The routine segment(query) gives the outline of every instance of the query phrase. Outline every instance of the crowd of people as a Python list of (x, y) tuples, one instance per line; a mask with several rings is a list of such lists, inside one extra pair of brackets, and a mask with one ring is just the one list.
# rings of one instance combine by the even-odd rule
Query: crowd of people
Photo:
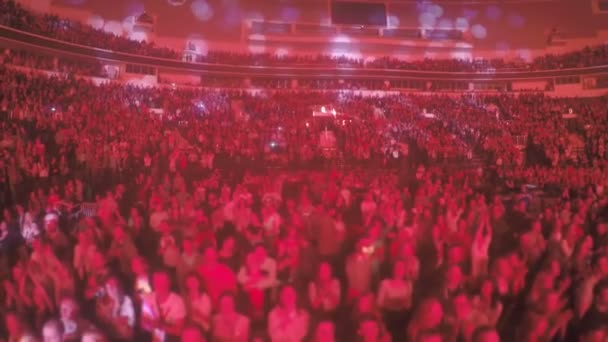
[[(527, 70), (547, 70), (604, 65), (608, 62), (608, 44), (600, 44), (576, 51), (560, 54), (550, 54), (534, 58), (532, 61), (495, 59), (429, 59), (409, 61), (397, 58), (386, 57), (376, 58), (368, 61), (358, 58), (322, 54), (314, 55), (280, 55), (269, 53), (247, 53), (227, 51), (212, 51), (196, 57), (194, 62), (203, 63), (266, 66), (286, 65), (303, 66), (392, 69), (455, 72), (485, 72)], [(152, 42), (132, 40), (124, 36), (119, 36), (57, 15), (32, 13), (13, 0), (0, 0), (0, 25), (4, 25), (17, 29), (73, 43), (120, 52), (172, 59), (183, 59), (184, 52), (157, 46)]]
[[(552, 99), (541, 94), (430, 96), (410, 94), (364, 97), (347, 92), (277, 91), (254, 94), (242, 91), (168, 87), (142, 88), (113, 83), (97, 86), (70, 73), (45, 74), (12, 66), (49, 67), (26, 54), (4, 59), (0, 69), (0, 210), (0, 294), (3, 337), (8, 341), (270, 341), (274, 342), (391, 341), (606, 341), (608, 328), (608, 210), (607, 99)], [(585, 147), (581, 156), (573, 157), (567, 135), (579, 135)], [(474, 156), (485, 162), (479, 169), (466, 167)], [(528, 135), (526, 146), (518, 146), (515, 135)], [(561, 112), (577, 114), (571, 123), (561, 119)], [(331, 115), (312, 116), (315, 110)]]
[(89, 25), (51, 14), (40, 14), (32, 12), (13, 0), (2, 0), (0, 3), (0, 24), (17, 29), (73, 43), (122, 52), (163, 58), (180, 59), (182, 54), (167, 48), (159, 47), (149, 42), (132, 40), (126, 37), (117, 36), (99, 29), (95, 29)]
[(0, 64), (21, 67), (28, 69), (48, 71), (64, 74), (69, 74), (83, 76), (94, 76), (108, 78), (109, 76), (101, 62), (97, 61), (86, 61), (75, 59), (71, 60), (64, 58), (53, 57), (49, 55), (35, 54), (24, 50), (6, 49), (0, 55)]

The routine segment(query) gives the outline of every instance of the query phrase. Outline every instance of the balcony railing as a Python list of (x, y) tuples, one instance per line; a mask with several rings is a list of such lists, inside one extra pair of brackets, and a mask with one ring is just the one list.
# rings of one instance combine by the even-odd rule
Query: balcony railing
[(8, 41), (15, 45), (38, 48), (62, 55), (66, 55), (154, 67), (166, 71), (175, 71), (209, 75), (275, 77), (290, 77), (313, 76), (317, 78), (359, 78), (393, 80), (408, 79), (433, 80), (486, 81), (498, 81), (521, 80), (604, 74), (608, 74), (608, 65), (569, 69), (529, 71), (464, 72), (448, 72), (362, 68), (336, 66), (289, 65), (275, 66), (257, 66), (186, 62), (177, 60), (118, 52), (76, 44), (17, 30), (0, 25), (0, 40)]

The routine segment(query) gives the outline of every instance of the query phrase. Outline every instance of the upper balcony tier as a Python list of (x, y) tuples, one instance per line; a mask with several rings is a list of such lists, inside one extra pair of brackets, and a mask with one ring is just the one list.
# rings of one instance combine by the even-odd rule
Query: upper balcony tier
[(160, 71), (188, 73), (195, 75), (232, 76), (273, 77), (307, 77), (328, 78), (332, 77), (341, 78), (360, 78), (394, 80), (399, 79), (460, 80), (464, 81), (483, 80), (510, 80), (543, 79), (559, 77), (608, 74), (608, 65), (550, 70), (494, 71), (460, 72), (429, 71), (377, 68), (367, 65), (359, 65), (355, 66), (292, 63), (274, 63), (270, 65), (254, 65), (196, 62), (189, 62), (171, 59), (139, 55), (113, 51), (63, 41), (14, 29), (4, 26), (0, 26), (0, 39), (5, 45), (33, 49), (41, 49), (54, 54), (109, 62), (133, 64), (156, 68)]

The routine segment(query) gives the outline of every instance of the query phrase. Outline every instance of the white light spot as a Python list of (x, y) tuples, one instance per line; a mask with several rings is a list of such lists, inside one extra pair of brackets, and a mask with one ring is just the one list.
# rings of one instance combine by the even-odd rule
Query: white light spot
[(123, 33), (123, 27), (121, 22), (115, 21), (110, 21), (106, 22), (103, 28), (104, 32), (111, 33), (117, 36), (121, 36)]
[(284, 48), (279, 48), (275, 51), (275, 55), (278, 57), (286, 57), (288, 54), (288, 50)]
[(345, 35), (339, 35), (335, 37), (334, 37), (332, 41), (334, 43), (350, 43), (350, 41), (351, 41), (349, 37)]
[(359, 59), (362, 57), (361, 53), (353, 51), (339, 50), (332, 50), (330, 53), (331, 56), (335, 58), (344, 57), (352, 59)]
[(482, 25), (478, 24), (472, 25), (471, 32), (474, 38), (479, 39), (483, 39), (487, 37), (487, 32), (486, 28)]
[(203, 21), (207, 21), (213, 17), (214, 13), (213, 8), (204, 0), (194, 0), (191, 5), (191, 9), (193, 13), (193, 14), (198, 20)]
[(525, 61), (530, 62), (532, 59), (531, 51), (528, 49), (522, 49), (518, 50), (518, 55)]
[(132, 40), (138, 41), (140, 42), (145, 41), (147, 40), (147, 36), (145, 32), (138, 31), (134, 31), (129, 34), (129, 38)]
[(250, 44), (249, 47), (249, 52), (255, 54), (260, 54), (265, 52), (266, 51), (266, 47), (263, 45), (256, 45)]
[(460, 18), (457, 18), (454, 25), (456, 29), (460, 30), (465, 31), (469, 29), (469, 23), (467, 19), (462, 17), (458, 17)]
[(399, 27), (400, 25), (400, 21), (398, 17), (394, 15), (389, 15), (388, 18), (387, 23), (389, 27)]
[(500, 8), (495, 5), (490, 5), (492, 6), (488, 6), (486, 10), (486, 17), (492, 20), (496, 20), (495, 21), (500, 19), (502, 15), (502, 12)]
[(430, 13), (428, 12), (424, 12), (426, 13), (422, 13), (419, 17), (419, 22), (422, 27), (426, 28), (430, 28), (434, 27), (436, 21), (436, 17)]
[(265, 41), (266, 39), (264, 35), (260, 34), (253, 34), (249, 36), (250, 41), (251, 40), (258, 41)]
[(454, 51), (456, 52), (451, 52), (451, 58), (455, 59), (466, 60), (470, 60), (471, 58), (472, 57), (470, 52)]
[(185, 4), (186, 0), (167, 0), (168, 3), (173, 6), (181, 6)]
[(510, 16), (509, 14), (508, 21), (509, 25), (514, 28), (521, 28), (523, 27), (525, 23), (525, 19), (520, 15), (516, 14), (511, 14)]
[(101, 16), (97, 15), (94, 15), (89, 18), (87, 23), (92, 27), (97, 30), (102, 29), (104, 26), (104, 20)]

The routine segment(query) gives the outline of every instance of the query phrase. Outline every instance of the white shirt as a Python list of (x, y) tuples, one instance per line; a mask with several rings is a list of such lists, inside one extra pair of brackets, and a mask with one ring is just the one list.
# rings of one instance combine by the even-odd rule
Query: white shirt
[(40, 234), (40, 231), (36, 223), (32, 220), (31, 215), (30, 213), (25, 213), (24, 216), (23, 221), (20, 228), (21, 230), (21, 234), (24, 240), (29, 244), (35, 238)]
[(130, 327), (134, 327), (135, 323), (135, 312), (133, 303), (130, 297), (125, 296), (122, 301), (119, 305), (113, 308), (112, 317), (123, 317), (127, 318), (127, 322)]
[[(277, 263), (273, 258), (267, 257), (264, 261), (258, 268), (265, 273), (260, 279), (256, 282), (255, 287), (259, 289), (265, 289), (273, 287), (279, 285), (276, 277), (277, 269)], [(239, 271), (237, 278), (240, 284), (248, 284), (250, 280), (250, 275), (247, 267), (243, 266)]]
[(279, 307), (277, 307), (269, 313), (268, 332), (272, 342), (298, 342), (303, 341), (308, 331), (308, 323), (309, 317), (306, 311), (300, 310), (290, 313)]
[(194, 322), (199, 324), (203, 326), (207, 330), (209, 330), (209, 322), (203, 322), (199, 319), (202, 317), (208, 319), (210, 319), (212, 309), (211, 306), (211, 298), (205, 293), (201, 293), (199, 297), (193, 300), (191, 297), (187, 299), (191, 302), (189, 303), (191, 310), (191, 315), (195, 313), (198, 316), (190, 317)]
[[(143, 297), (141, 315), (153, 321), (163, 318), (161, 319), (168, 324), (174, 324), (184, 319), (186, 315), (186, 308), (183, 299), (178, 295), (174, 293), (170, 293), (166, 300), (162, 303), (158, 302), (156, 294), (153, 292)], [(144, 330), (153, 332), (154, 336), (154, 340), (164, 340), (165, 332), (158, 329), (154, 329), (142, 323)]]

